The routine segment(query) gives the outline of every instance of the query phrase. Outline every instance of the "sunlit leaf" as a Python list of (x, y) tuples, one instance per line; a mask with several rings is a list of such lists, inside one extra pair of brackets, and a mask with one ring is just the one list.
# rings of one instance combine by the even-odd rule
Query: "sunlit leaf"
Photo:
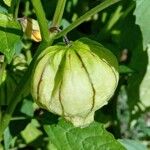
[(145, 50), (146, 48), (148, 46), (146, 45), (150, 43), (150, 0), (135, 0), (136, 4), (136, 8), (135, 9), (134, 14), (136, 17), (136, 22), (140, 27), (142, 32), (143, 38), (143, 45)]
[(11, 5), (11, 1), (13, 0), (3, 0), (6, 5), (10, 7)]
[(36, 139), (41, 135), (42, 135), (42, 132), (38, 129), (37, 128), (37, 121), (35, 120), (31, 120), (33, 121), (29, 124), (27, 126), (21, 133), (22, 136), (26, 143), (30, 143), (34, 141)]
[(8, 62), (9, 62), (13, 59), (12, 58), (16, 51), (21, 48), (21, 34), (22, 36), (21, 28), (18, 22), (14, 21), (13, 18), (10, 17), (4, 14), (1, 14), (0, 12), (0, 52), (2, 52), (6, 57)]
[(150, 47), (149, 45), (147, 50), (148, 58), (148, 63), (146, 72), (144, 77), (141, 83), (140, 88), (140, 100), (145, 107), (150, 107), (150, 98), (149, 100), (150, 96), (150, 89), (149, 91), (150, 87)]
[(126, 139), (122, 139), (118, 140), (120, 143), (123, 143), (121, 144), (125, 146), (127, 150), (147, 150), (146, 146), (141, 143), (139, 142), (141, 141), (137, 141)]

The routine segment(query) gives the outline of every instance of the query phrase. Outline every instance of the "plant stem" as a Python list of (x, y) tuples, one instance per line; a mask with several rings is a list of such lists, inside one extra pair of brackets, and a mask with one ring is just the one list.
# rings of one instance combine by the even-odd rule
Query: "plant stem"
[(14, 93), (14, 95), (13, 95), (9, 105), (5, 113), (2, 117), (0, 125), (1, 125), (0, 128), (0, 142), (2, 139), (2, 135), (5, 129), (8, 125), (10, 121), (12, 114), (16, 106), (21, 99), (23, 92), (24, 94), (25, 88), (27, 85), (29, 81), (28, 80), (28, 76), (29, 78), (28, 74), (32, 71), (29, 71), (32, 69), (28, 69), (30, 70), (24, 75), (23, 81), (22, 79), (21, 82), (17, 87), (17, 88)]
[(5, 60), (5, 59), (4, 57), (4, 62), (1, 64), (0, 69), (0, 86), (1, 84), (3, 79), (3, 75), (7, 64)]
[(30, 51), (29, 48), (27, 51), (26, 49), (26, 53), (25, 51), (26, 55), (27, 62), (29, 65), (32, 59), (31, 49)]
[(36, 14), (37, 18), (40, 28), (41, 35), (42, 39), (42, 41), (48, 42), (49, 40), (49, 34), (48, 25), (44, 11), (40, 0), (31, 0), (33, 6)]
[[(3, 78), (4, 73), (7, 63), (6, 65), (5, 59), (4, 57), (4, 61), (1, 65), (0, 63), (0, 88), (3, 80)], [(1, 103), (0, 106), (0, 121), (1, 123), (2, 116)]]
[(134, 9), (136, 5), (135, 1), (131, 1), (128, 8), (125, 10), (121, 17), (121, 19), (123, 19)]
[(14, 17), (16, 21), (18, 17), (19, 8), (20, 0), (17, 0), (16, 3), (16, 7), (14, 13)]
[(25, 1), (25, 10), (23, 14), (26, 18), (27, 17), (30, 15), (31, 15), (30, 8), (30, 2), (29, 1)]
[(22, 78), (22, 79), (16, 88), (14, 94), (11, 99), (10, 103), (6, 111), (2, 117), (0, 125), (0, 141), (2, 140), (2, 136), (4, 131), (8, 125), (11, 119), (11, 117), (17, 105), (21, 100), (24, 97), (29, 94), (30, 86), (30, 79), (35, 62), (41, 52), (47, 47), (51, 45), (52, 45), (53, 41), (53, 35), (49, 36), (48, 25), (46, 21), (45, 15), (41, 4), (40, 0), (32, 0), (32, 3), (36, 13), (40, 27), (41, 32), (42, 36), (42, 41), (38, 49), (35, 54), (31, 63), (28, 69)]
[(57, 39), (65, 35), (76, 27), (82, 23), (90, 17), (106, 8), (120, 1), (121, 0), (107, 0), (102, 3), (93, 8), (86, 13), (82, 16), (80, 17), (65, 29), (59, 33), (55, 36), (55, 39)]
[(51, 43), (49, 42), (42, 42), (39, 47), (28, 69), (22, 78), (22, 79), (16, 88), (14, 92), (14, 94), (11, 99), (10, 102), (10, 103), (5, 113), (2, 117), (0, 125), (0, 143), (2, 139), (2, 135), (4, 131), (8, 125), (11, 119), (11, 117), (17, 105), (21, 100), (24, 97), (29, 94), (30, 86), (30, 79), (34, 65), (35, 65), (35, 62), (41, 52), (53, 42), (53, 39), (51, 39)]
[(58, 27), (60, 25), (62, 18), (65, 6), (66, 2), (66, 0), (58, 0), (56, 8), (53, 19), (52, 24), (51, 26), (54, 27)]
[(114, 13), (112, 14), (108, 22), (105, 27), (106, 31), (110, 31), (114, 25), (115, 25), (122, 15), (121, 9), (122, 11), (122, 6), (118, 6)]

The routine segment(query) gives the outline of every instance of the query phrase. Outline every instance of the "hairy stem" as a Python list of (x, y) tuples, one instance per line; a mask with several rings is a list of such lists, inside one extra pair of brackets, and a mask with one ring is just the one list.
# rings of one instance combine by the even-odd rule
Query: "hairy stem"
[(90, 17), (99, 12), (112, 5), (120, 1), (121, 0), (107, 0), (102, 3), (93, 8), (86, 13), (82, 16), (80, 17), (65, 29), (59, 33), (55, 36), (56, 39), (61, 37), (65, 35), (72, 30), (82, 23)]

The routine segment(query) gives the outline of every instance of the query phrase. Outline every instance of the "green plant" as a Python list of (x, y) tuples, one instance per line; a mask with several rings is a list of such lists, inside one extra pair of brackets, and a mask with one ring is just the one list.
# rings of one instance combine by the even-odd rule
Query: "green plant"
[[(147, 126), (142, 124), (143, 117), (149, 116), (148, 112), (150, 104), (147, 101), (147, 97), (143, 96), (141, 91), (148, 87), (146, 83), (149, 72), (145, 69), (148, 65), (149, 47), (147, 46), (149, 42), (149, 22), (145, 25), (147, 18), (146, 14), (142, 14), (143, 10), (147, 8), (149, 1), (147, 0), (143, 3), (141, 8), (138, 1), (127, 0), (127, 2), (119, 0), (106, 0), (102, 2), (86, 0), (82, 1), (76, 0), (60, 0), (56, 1), (38, 0), (4, 0), (0, 2), (0, 140), (1, 142), (0, 149), (23, 148), (31, 147), (37, 149), (88, 149), (102, 149), (121, 150), (128, 149), (127, 141), (117, 140), (103, 127), (113, 128), (112, 132), (116, 138), (129, 138), (141, 140), (144, 139), (149, 139), (149, 130)], [(54, 92), (59, 93), (57, 86), (62, 85), (61, 91), (65, 103), (49, 104), (49, 99)], [(69, 57), (73, 57), (71, 69), (80, 72), (76, 77), (72, 77), (71, 72), (69, 72), (66, 64), (71, 65), (69, 61)], [(118, 87), (115, 93), (114, 92), (118, 83), (118, 68), (116, 59), (113, 55), (117, 56), (119, 63), (120, 79)], [(76, 85), (85, 80), (89, 82), (83, 82), (85, 90), (79, 86), (77, 92), (74, 93)], [(56, 74), (55, 79), (50, 73), (44, 73), (52, 68)], [(78, 97), (77, 103), (83, 101), (82, 95), (85, 95), (85, 99), (86, 103), (81, 104), (73, 103)], [(62, 115), (61, 119), (40, 107), (48, 110), (57, 114)], [(108, 106), (106, 106), (99, 110), (97, 110), (106, 104), (113, 94), (114, 95)], [(62, 118), (65, 118), (70, 121), (76, 126), (84, 126), (84, 128), (76, 127)], [(133, 9), (136, 17), (136, 21), (139, 26), (135, 25), (133, 13)], [(74, 80), (74, 85), (69, 85), (69, 79)], [(95, 122), (91, 123), (96, 109)], [(130, 59), (130, 49), (136, 50), (132, 54)], [(144, 127), (141, 135), (139, 130), (140, 126)], [(39, 105), (34, 104), (31, 94)], [(33, 142), (43, 140), (39, 145)], [(123, 49), (128, 49), (129, 53), (124, 53)], [(91, 117), (87, 117), (90, 108)], [(144, 61), (139, 63), (139, 56)], [(58, 104), (64, 106), (59, 110)], [(52, 93), (51, 87), (55, 81)], [(97, 98), (93, 99), (91, 93)], [(88, 38), (78, 39), (83, 36)], [(64, 91), (65, 87), (70, 90)], [(92, 102), (87, 104), (88, 99)], [(82, 28), (83, 23), (87, 24)], [(65, 78), (62, 84), (62, 77)], [(141, 144), (142, 149), (146, 148)], [(139, 120), (134, 124), (134, 120)], [(84, 76), (85, 72), (89, 75)], [(29, 136), (30, 131), (33, 135)], [(88, 91), (88, 85), (91, 86)], [(134, 132), (131, 129), (136, 128)], [(129, 35), (132, 30), (133, 34)], [(140, 84), (142, 89), (139, 90)], [(128, 145), (132, 144), (131, 140)], [(105, 47), (98, 43), (102, 43)], [(84, 72), (80, 68), (84, 68)], [(145, 82), (141, 82), (143, 78)], [(56, 102), (58, 98), (54, 98)], [(146, 13), (149, 14), (149, 9)], [(70, 92), (71, 88), (74, 91)], [(100, 97), (103, 97), (100, 102)], [(68, 108), (69, 111), (64, 110)]]

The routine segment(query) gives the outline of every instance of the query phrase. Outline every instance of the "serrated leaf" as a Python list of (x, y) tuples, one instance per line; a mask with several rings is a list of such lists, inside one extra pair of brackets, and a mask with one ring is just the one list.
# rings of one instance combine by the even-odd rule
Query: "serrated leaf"
[(55, 146), (58, 150), (109, 150), (107, 149), (114, 150), (125, 150), (125, 148), (116, 140), (115, 140), (113, 136), (104, 129), (103, 124), (97, 123), (95, 122), (91, 124), (88, 127), (84, 128), (77, 128), (75, 127), (70, 123), (62, 119), (61, 119), (57, 125), (45, 125), (44, 128), (50, 138), (51, 141)]
[(136, 8), (135, 9), (134, 14), (136, 17), (136, 25), (137, 23), (140, 27), (143, 35), (143, 44), (145, 50), (146, 48), (148, 43), (149, 45), (150, 41), (150, 8), (149, 10), (150, 4), (150, 0), (135, 0), (136, 4)]
[(125, 146), (127, 150), (147, 150), (146, 146), (141, 143), (140, 142), (140, 141), (131, 140), (127, 139), (122, 139), (118, 140), (120, 143), (123, 143), (121, 144)]
[(21, 40), (20, 40), (22, 33), (20, 24), (16, 21), (12, 20), (14, 19), (4, 14), (0, 13), (0, 52), (2, 52), (6, 57), (9, 64), (12, 59), (12, 58), (16, 51), (22, 47), (18, 46), (20, 45)]

